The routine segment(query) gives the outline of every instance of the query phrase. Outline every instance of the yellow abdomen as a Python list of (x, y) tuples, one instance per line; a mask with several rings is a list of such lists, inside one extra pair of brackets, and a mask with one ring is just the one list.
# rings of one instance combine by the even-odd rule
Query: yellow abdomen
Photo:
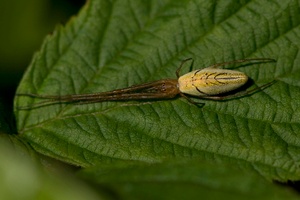
[(220, 94), (237, 89), (243, 85), (248, 81), (248, 77), (244, 73), (237, 71), (223, 69), (211, 68), (204, 68), (206, 69), (192, 71), (178, 78), (178, 84), (179, 90), (183, 93), (195, 96), (211, 96)]

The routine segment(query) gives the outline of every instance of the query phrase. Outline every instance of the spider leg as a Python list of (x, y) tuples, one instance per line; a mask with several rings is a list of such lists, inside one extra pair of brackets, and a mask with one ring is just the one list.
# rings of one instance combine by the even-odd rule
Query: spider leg
[(180, 96), (184, 98), (190, 103), (198, 107), (202, 108), (205, 104), (206, 103), (197, 102), (192, 99), (184, 94), (182, 93), (180, 93)]
[(180, 65), (176, 71), (176, 75), (178, 79), (180, 76), (180, 72), (183, 66), (187, 61), (192, 60), (192, 62), (191, 67), (193, 64), (194, 60), (192, 58), (188, 58), (188, 59), (183, 60)]
[(237, 63), (242, 63), (251, 61), (255, 61), (270, 62), (276, 62), (276, 60), (269, 58), (247, 58), (249, 59), (244, 59), (229, 61), (230, 62), (217, 63), (213, 65), (209, 66), (209, 68), (218, 68), (218, 67)]
[(236, 98), (240, 98), (251, 95), (261, 90), (263, 90), (272, 85), (276, 82), (278, 81), (276, 80), (274, 80), (270, 82), (259, 87), (257, 87), (251, 90), (242, 91), (237, 93), (224, 96), (211, 96), (201, 97), (202, 99), (217, 100), (221, 101), (224, 100), (228, 100)]

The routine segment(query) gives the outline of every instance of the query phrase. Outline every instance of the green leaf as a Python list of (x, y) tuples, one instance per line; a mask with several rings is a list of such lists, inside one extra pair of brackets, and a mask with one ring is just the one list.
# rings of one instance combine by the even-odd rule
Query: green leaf
[(270, 183), (255, 174), (235, 169), (231, 166), (221, 165), (213, 165), (208, 163), (195, 161), (185, 161), (178, 162), (170, 161), (157, 164), (133, 163), (109, 165), (105, 166), (99, 166), (84, 170), (78, 174), (87, 179), (110, 188), (114, 193), (110, 194), (121, 199), (264, 199), (299, 199), (298, 195), (290, 190), (278, 186)]
[(205, 106), (201, 109), (180, 98), (169, 100), (142, 102), (138, 101), (120, 102), (107, 102), (81, 105), (67, 104), (56, 104), (28, 110), (18, 110), (18, 106), (29, 106), (42, 100), (17, 95), (15, 102), (15, 111), (19, 133), (24, 138), (39, 152), (72, 164), (86, 167), (115, 161), (132, 160), (150, 162), (158, 162), (168, 158), (177, 158), (202, 159), (213, 162), (227, 163), (256, 172), (268, 179), (285, 180), (300, 180), (300, 141), (299, 136), (300, 100), (300, 58), (298, 53), (300, 45), (300, 23), (299, 2), (294, 0), (284, 1), (228, 1), (186, 0), (178, 1), (166, 0), (162, 1), (124, 0), (114, 1), (90, 0), (77, 17), (72, 19), (65, 27), (60, 27), (46, 39), (40, 52), (35, 55), (16, 92), (50, 95), (79, 94), (101, 92), (166, 78), (175, 78), (175, 72), (181, 61), (190, 57), (194, 58), (194, 68), (203, 68), (215, 63), (245, 58), (275, 58), (277, 63), (265, 63), (243, 67), (237, 69), (244, 72), (259, 86), (275, 79), (279, 80), (271, 87), (247, 97), (224, 102), (203, 100)]

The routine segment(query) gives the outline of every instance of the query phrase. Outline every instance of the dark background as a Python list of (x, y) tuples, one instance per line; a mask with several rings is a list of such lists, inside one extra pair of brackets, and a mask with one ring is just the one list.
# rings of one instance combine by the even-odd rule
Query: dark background
[(40, 48), (44, 39), (47, 35), (52, 33), (55, 28), (58, 24), (64, 25), (70, 18), (72, 16), (76, 15), (85, 2), (85, 0), (22, 0), (1, 0), (0, 3), (1, 10), (0, 15), (0, 25), (1, 23), (0, 39), (0, 101), (3, 105), (5, 111), (12, 119), (13, 98), (15, 92), (24, 72), (29, 65), (35, 52), (39, 51)]

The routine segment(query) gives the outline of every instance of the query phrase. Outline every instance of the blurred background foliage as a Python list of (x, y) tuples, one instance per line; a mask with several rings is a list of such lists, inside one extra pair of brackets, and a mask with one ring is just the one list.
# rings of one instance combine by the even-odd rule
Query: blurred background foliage
[(12, 102), (15, 91), (24, 71), (29, 64), (35, 52), (37, 52), (41, 46), (43, 39), (54, 30), (55, 26), (59, 24), (64, 24), (69, 20), (71, 16), (76, 15), (85, 2), (85, 0), (26, 0), (0, 0), (0, 6), (1, 10), (0, 15), (0, 21), (1, 25), (0, 38), (0, 97), (6, 108), (12, 111)]

